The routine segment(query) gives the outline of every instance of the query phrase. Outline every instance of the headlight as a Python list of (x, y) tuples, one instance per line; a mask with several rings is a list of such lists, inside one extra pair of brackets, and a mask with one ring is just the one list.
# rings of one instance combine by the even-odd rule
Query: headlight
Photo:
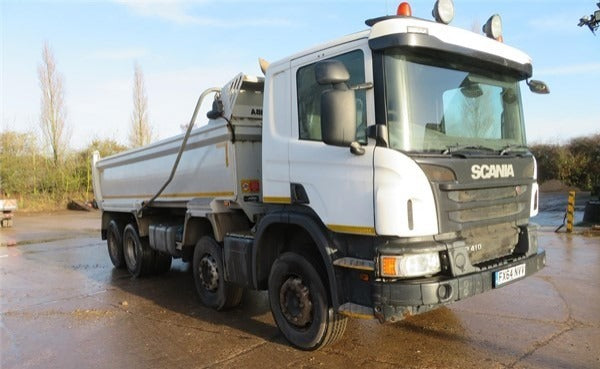
[(397, 255), (399, 256), (384, 255), (380, 256), (380, 275), (384, 277), (414, 277), (432, 275), (441, 271), (440, 261), (438, 252), (430, 252), (432, 253), (413, 254)]

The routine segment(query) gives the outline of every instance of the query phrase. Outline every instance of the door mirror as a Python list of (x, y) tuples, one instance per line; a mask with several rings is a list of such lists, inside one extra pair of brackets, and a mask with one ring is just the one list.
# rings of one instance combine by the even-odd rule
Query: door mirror
[(347, 147), (356, 140), (356, 100), (355, 91), (349, 88), (347, 83), (350, 78), (349, 73), (342, 62), (334, 60), (328, 60), (317, 63), (315, 67), (315, 75), (317, 82), (321, 85), (331, 85), (331, 88), (327, 89), (321, 93), (321, 127), (322, 141), (329, 145), (342, 146)]
[(537, 94), (549, 94), (550, 92), (548, 87), (544, 82), (537, 80), (527, 80), (526, 82), (529, 87), (530, 91)]

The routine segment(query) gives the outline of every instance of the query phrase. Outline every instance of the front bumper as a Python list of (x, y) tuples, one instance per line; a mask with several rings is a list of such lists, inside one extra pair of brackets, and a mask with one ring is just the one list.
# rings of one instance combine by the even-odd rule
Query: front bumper
[[(526, 257), (522, 257), (501, 265), (477, 272), (452, 278), (441, 278), (424, 280), (406, 280), (390, 282), (374, 282), (373, 287), (373, 309), (375, 317), (382, 322), (394, 322), (403, 319), (408, 316), (425, 312), (446, 304), (494, 289), (494, 272), (522, 264), (526, 264), (525, 278), (541, 270), (546, 264), (545, 250), (539, 250), (536, 254)], [(499, 287), (511, 284), (524, 278), (520, 278)]]

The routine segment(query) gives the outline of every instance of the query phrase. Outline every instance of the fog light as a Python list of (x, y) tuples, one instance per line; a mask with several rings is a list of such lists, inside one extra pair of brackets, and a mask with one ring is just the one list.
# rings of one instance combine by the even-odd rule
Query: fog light
[(440, 261), (438, 252), (431, 252), (433, 253), (413, 254), (408, 254), (395, 256), (385, 255), (380, 256), (380, 275), (384, 277), (414, 277), (432, 275), (441, 271)]

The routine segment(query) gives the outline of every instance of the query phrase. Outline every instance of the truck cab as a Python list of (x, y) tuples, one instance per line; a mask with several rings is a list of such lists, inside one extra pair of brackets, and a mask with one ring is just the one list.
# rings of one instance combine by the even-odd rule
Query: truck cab
[[(369, 29), (317, 47), (269, 65), (265, 81), (262, 159), (264, 203), (286, 204), (290, 213), (305, 207), (325, 227), (332, 243), (327, 249), (335, 269), (331, 283), (337, 282), (339, 311), (350, 316), (374, 316), (383, 321), (393, 321), (489, 290), (536, 272), (545, 265), (545, 253), (537, 245), (534, 226), (528, 220), (538, 212), (537, 162), (526, 146), (525, 128), (519, 83), (532, 77), (532, 60), (522, 52), (495, 39), (440, 23), (400, 15), (368, 20)], [(339, 80), (319, 81), (319, 67), (332, 61), (346, 71), (347, 75)], [(354, 104), (347, 104), (322, 97), (341, 83), (352, 93)], [(348, 120), (355, 132), (348, 136)], [(341, 106), (351, 106), (350, 114)]]

